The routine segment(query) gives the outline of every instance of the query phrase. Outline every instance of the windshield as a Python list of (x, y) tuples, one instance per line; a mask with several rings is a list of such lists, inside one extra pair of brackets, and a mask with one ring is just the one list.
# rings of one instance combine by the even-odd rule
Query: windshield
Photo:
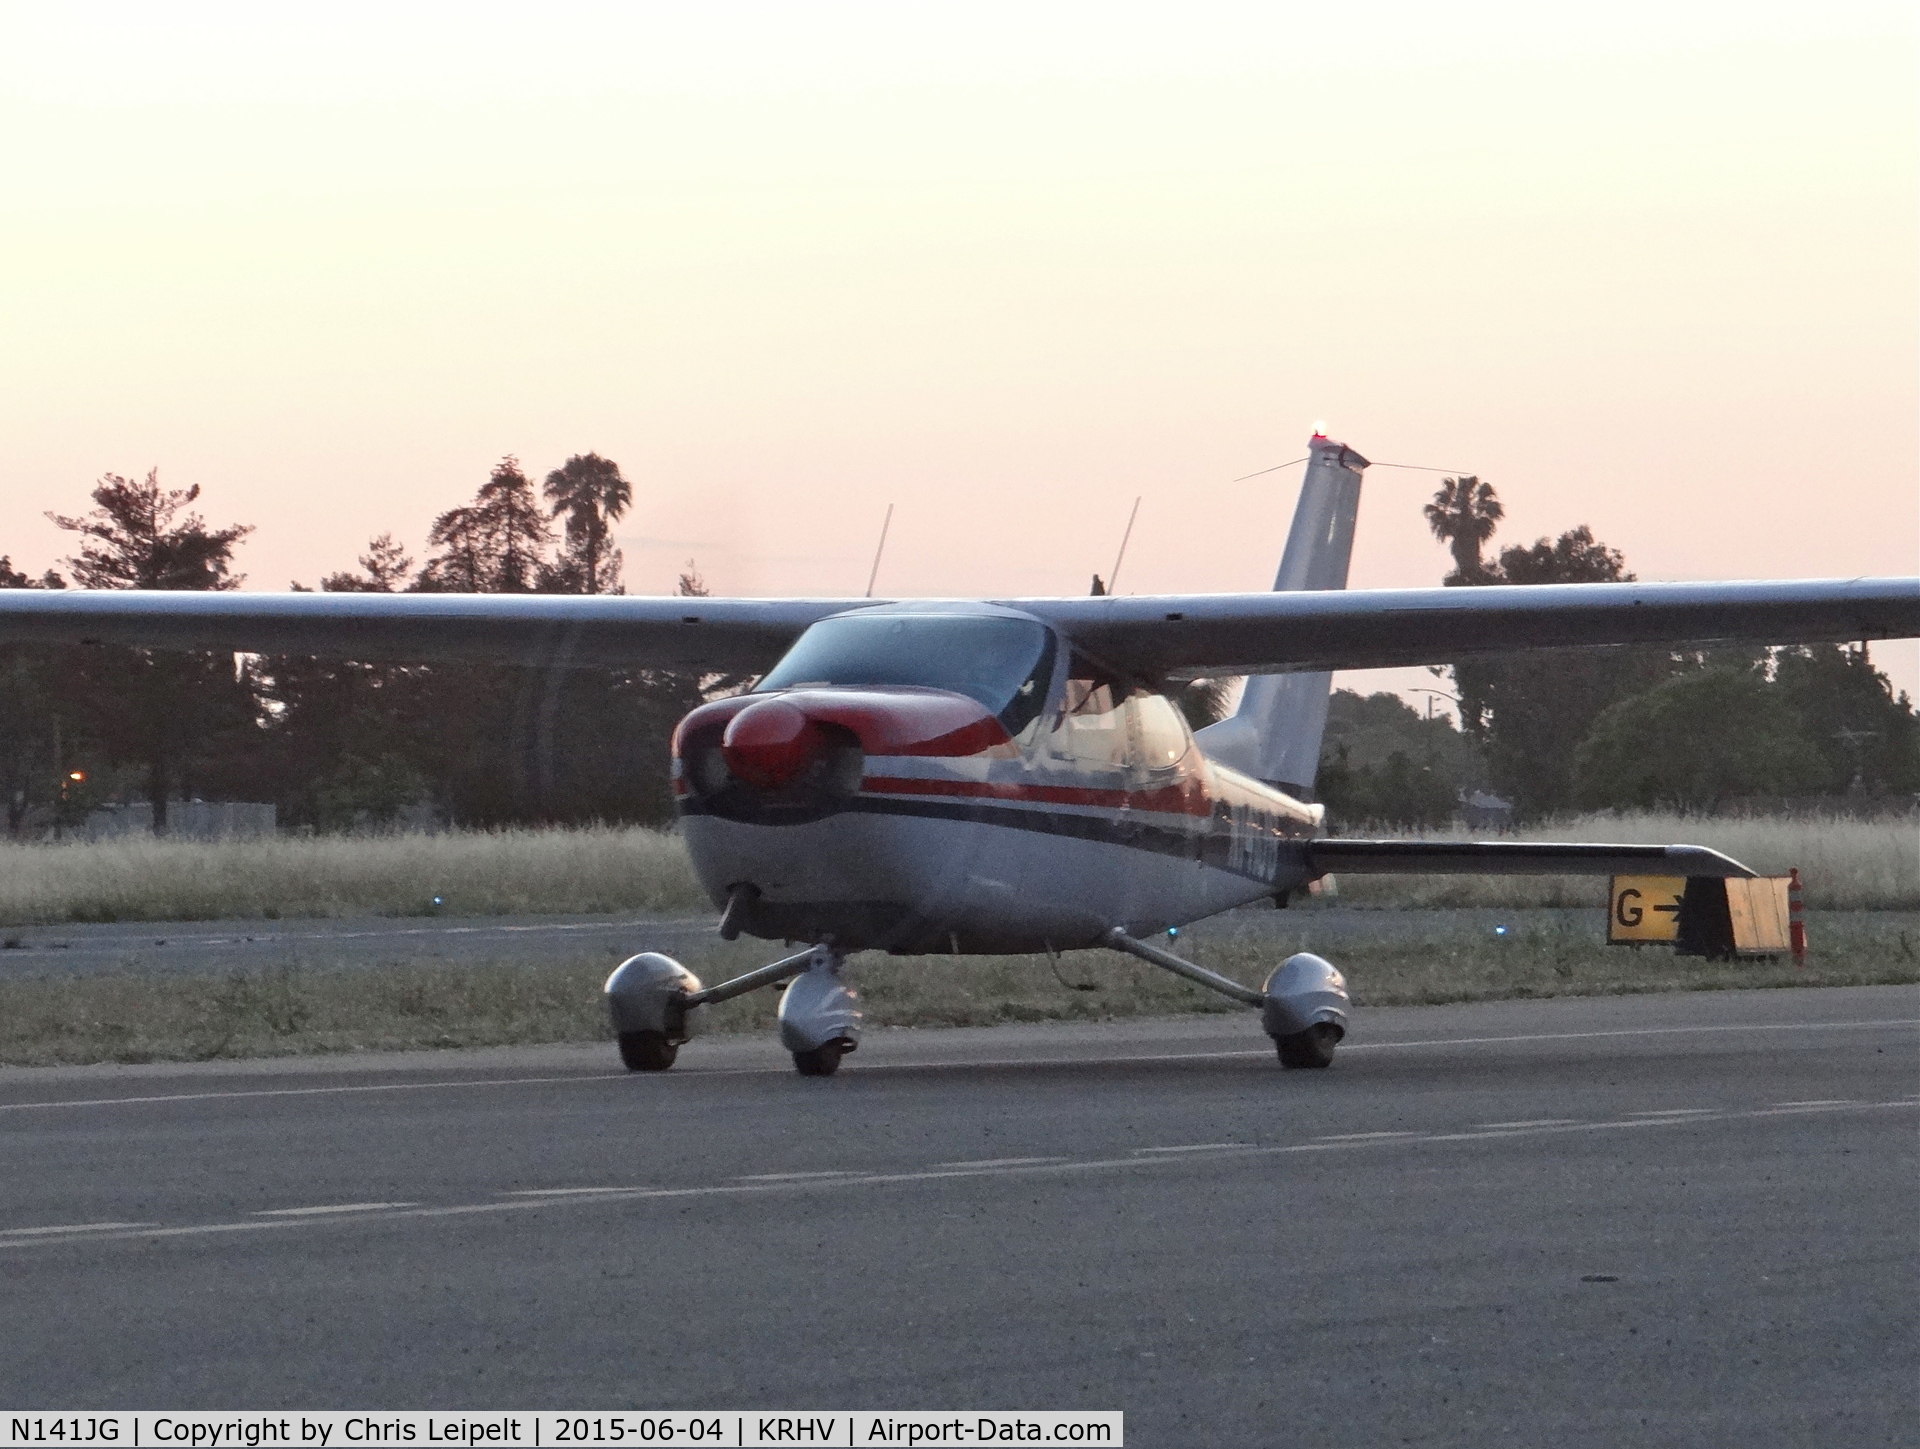
[(813, 685), (905, 685), (944, 689), (969, 696), (996, 713), (1014, 735), (1040, 713), (1049, 684), (1053, 653), (1051, 632), (1034, 620), (993, 616), (870, 614), (835, 617), (812, 625), (755, 689), (765, 691)]

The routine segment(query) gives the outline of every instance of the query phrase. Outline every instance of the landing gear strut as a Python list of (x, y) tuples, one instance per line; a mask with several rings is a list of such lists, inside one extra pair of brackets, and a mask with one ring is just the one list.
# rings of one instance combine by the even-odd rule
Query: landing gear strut
[(829, 1076), (837, 1070), (843, 1055), (856, 1049), (862, 1017), (855, 994), (841, 981), (839, 971), (845, 955), (830, 945), (820, 945), (810, 951), (805, 970), (793, 980), (782, 997), (779, 1012), (781, 1043), (791, 1052), (797, 1072), (806, 1076)]
[(634, 956), (617, 968), (606, 982), (605, 992), (622, 1062), (631, 1071), (665, 1071), (674, 1064), (679, 1047), (693, 1036), (698, 1018), (693, 1009), (796, 977), (782, 998), (779, 1013), (781, 1039), (802, 1075), (827, 1076), (836, 1071), (843, 1056), (857, 1047), (862, 1017), (855, 994), (839, 979), (844, 953), (826, 943), (711, 987), (703, 987), (696, 976), (671, 958), (653, 952)]
[(1280, 1062), (1285, 1068), (1325, 1068), (1332, 1063), (1335, 1048), (1344, 1035), (1350, 1003), (1342, 974), (1322, 958), (1308, 953), (1297, 953), (1272, 972), (1261, 992), (1139, 940), (1116, 926), (1106, 937), (1106, 945), (1177, 974), (1262, 1012), (1264, 1030), (1274, 1041)]

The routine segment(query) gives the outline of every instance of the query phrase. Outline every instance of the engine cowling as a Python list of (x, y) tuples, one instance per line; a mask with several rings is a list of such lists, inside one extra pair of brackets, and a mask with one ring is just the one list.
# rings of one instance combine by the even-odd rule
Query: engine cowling
[(1015, 753), (1015, 748), (1002, 723), (974, 699), (946, 691), (921, 688), (878, 689), (830, 688), (740, 696), (703, 705), (683, 719), (674, 737), (677, 793), (706, 813), (754, 823), (798, 822), (831, 813), (860, 791), (867, 756), (973, 756), (984, 752)]

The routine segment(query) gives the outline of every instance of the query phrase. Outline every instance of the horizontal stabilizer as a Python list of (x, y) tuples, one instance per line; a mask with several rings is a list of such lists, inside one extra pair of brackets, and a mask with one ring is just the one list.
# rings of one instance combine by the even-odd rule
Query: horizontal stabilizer
[(1690, 845), (1605, 844), (1434, 840), (1430, 841), (1321, 839), (1304, 847), (1311, 873), (1385, 873), (1519, 875), (1565, 874), (1602, 876), (1632, 874), (1683, 877), (1750, 878), (1757, 873), (1714, 850)]

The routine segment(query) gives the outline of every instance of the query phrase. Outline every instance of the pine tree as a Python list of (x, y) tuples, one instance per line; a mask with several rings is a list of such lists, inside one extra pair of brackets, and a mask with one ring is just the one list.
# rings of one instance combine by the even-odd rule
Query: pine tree
[(531, 486), (514, 456), (509, 455), (496, 465), (471, 504), (448, 510), (436, 519), (428, 535), (429, 544), (442, 550), (425, 564), (413, 588), (425, 592), (526, 593), (541, 591), (550, 567), (545, 552), (553, 537)]

